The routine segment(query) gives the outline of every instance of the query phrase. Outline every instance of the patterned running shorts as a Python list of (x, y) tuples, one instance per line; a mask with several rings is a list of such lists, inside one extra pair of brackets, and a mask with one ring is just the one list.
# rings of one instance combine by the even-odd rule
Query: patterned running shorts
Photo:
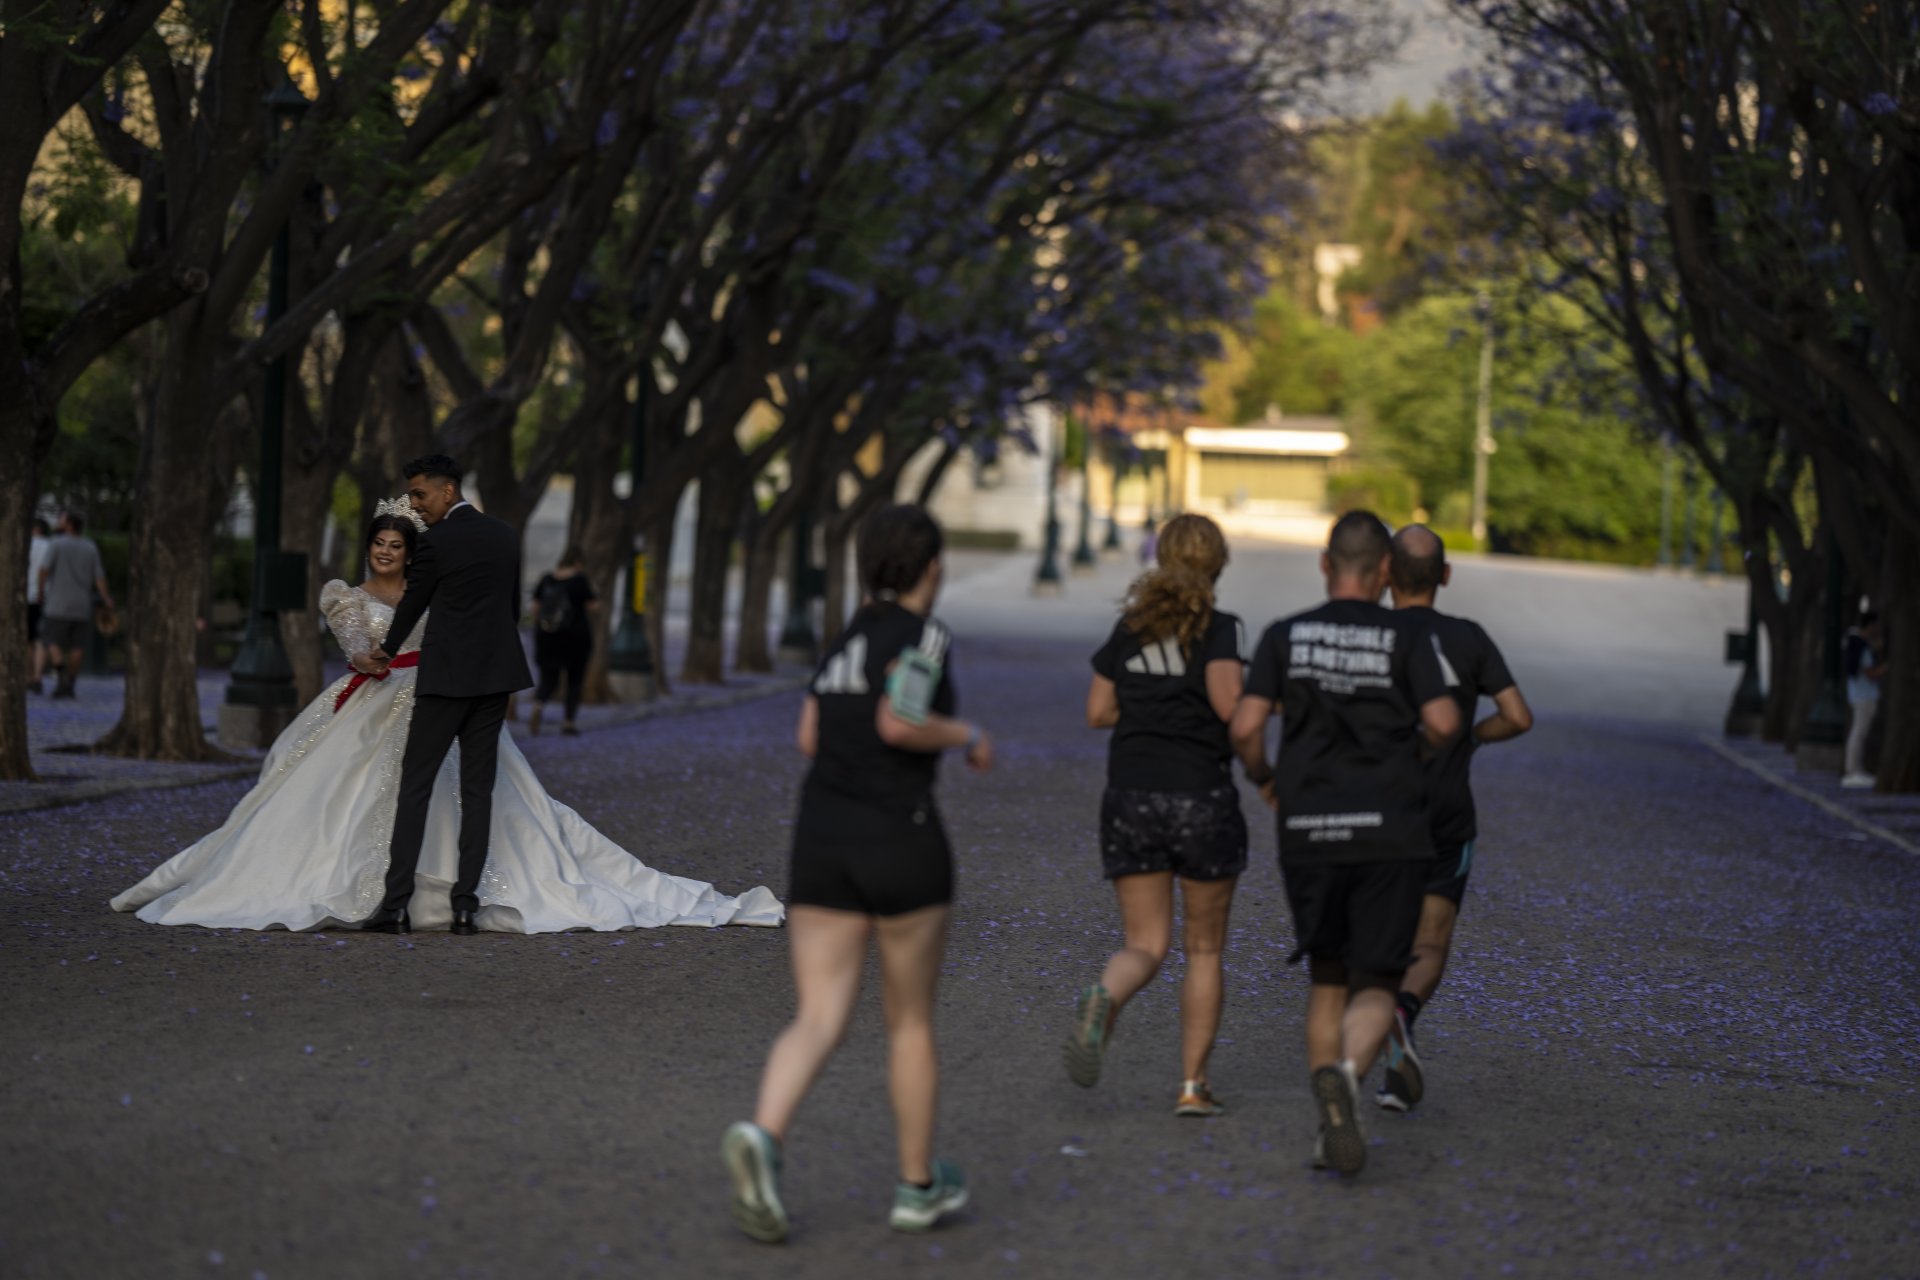
[(1135, 874), (1170, 872), (1184, 879), (1199, 881), (1225, 880), (1239, 875), (1247, 865), (1248, 833), (1236, 786), (1228, 784), (1206, 791), (1164, 791), (1111, 787), (1104, 792), (1101, 808), (1101, 850), (1105, 877), (1112, 879)]

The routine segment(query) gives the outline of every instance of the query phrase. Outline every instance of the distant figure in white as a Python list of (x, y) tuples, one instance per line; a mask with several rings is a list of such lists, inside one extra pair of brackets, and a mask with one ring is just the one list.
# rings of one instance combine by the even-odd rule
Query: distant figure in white
[[(154, 924), (232, 928), (305, 930), (354, 927), (382, 903), (403, 758), (412, 714), (423, 618), (381, 676), (356, 671), (334, 682), (296, 718), (269, 751), (258, 782), (220, 828), (168, 860), (110, 904)], [(476, 923), (480, 930), (529, 933), (684, 925), (780, 925), (785, 908), (765, 886), (731, 898), (705, 883), (652, 870), (547, 793), (510, 737), (502, 734), (493, 794), (490, 850), (480, 887)], [(386, 629), (404, 589), (406, 565), (424, 526), (404, 498), (380, 502), (366, 538), (367, 576), (359, 587), (331, 580), (320, 594), (320, 607), (345, 653), (363, 654)], [(436, 778), (413, 901), (413, 928), (446, 929), (450, 922), (449, 890), (458, 876), (458, 748), (453, 749)]]
[(1842, 785), (1849, 789), (1869, 789), (1875, 784), (1875, 777), (1866, 767), (1866, 753), (1870, 731), (1879, 706), (1880, 686), (1887, 669), (1882, 623), (1876, 614), (1868, 613), (1846, 639), (1844, 656), (1848, 698), (1851, 710), (1850, 726), (1845, 746), (1845, 764)]

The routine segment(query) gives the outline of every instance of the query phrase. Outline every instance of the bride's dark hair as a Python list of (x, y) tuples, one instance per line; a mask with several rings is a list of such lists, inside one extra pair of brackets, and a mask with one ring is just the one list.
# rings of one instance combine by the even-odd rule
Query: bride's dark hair
[(376, 535), (381, 532), (390, 530), (401, 534), (406, 545), (406, 555), (410, 560), (416, 547), (417, 531), (412, 521), (398, 515), (385, 514), (376, 516), (370, 522), (363, 543), (363, 554), (369, 551)]

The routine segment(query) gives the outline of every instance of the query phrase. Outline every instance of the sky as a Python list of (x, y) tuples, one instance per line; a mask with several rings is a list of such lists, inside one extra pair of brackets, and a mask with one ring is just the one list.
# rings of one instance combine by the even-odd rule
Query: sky
[(1381, 68), (1359, 96), (1361, 106), (1374, 110), (1387, 108), (1396, 98), (1405, 97), (1417, 108), (1438, 97), (1448, 76), (1472, 62), (1465, 25), (1449, 14), (1445, 0), (1393, 0), (1409, 23), (1408, 37), (1397, 60)]

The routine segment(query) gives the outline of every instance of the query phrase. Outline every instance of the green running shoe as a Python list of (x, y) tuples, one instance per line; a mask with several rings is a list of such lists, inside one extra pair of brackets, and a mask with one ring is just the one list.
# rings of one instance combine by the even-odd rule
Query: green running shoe
[(903, 1182), (897, 1185), (889, 1223), (894, 1230), (910, 1232), (928, 1231), (943, 1217), (964, 1207), (969, 1198), (962, 1170), (947, 1160), (936, 1159), (931, 1164), (932, 1185), (926, 1188)]
[(733, 1186), (732, 1213), (737, 1223), (748, 1236), (766, 1243), (778, 1243), (786, 1238), (790, 1222), (779, 1197), (778, 1178), (781, 1162), (779, 1146), (771, 1134), (753, 1123), (742, 1121), (731, 1125), (722, 1137), (721, 1153)]
[(1103, 985), (1097, 983), (1087, 987), (1081, 994), (1077, 1005), (1075, 1027), (1063, 1046), (1063, 1061), (1069, 1080), (1082, 1087), (1092, 1087), (1099, 1080), (1107, 1039), (1108, 1021), (1111, 999)]

